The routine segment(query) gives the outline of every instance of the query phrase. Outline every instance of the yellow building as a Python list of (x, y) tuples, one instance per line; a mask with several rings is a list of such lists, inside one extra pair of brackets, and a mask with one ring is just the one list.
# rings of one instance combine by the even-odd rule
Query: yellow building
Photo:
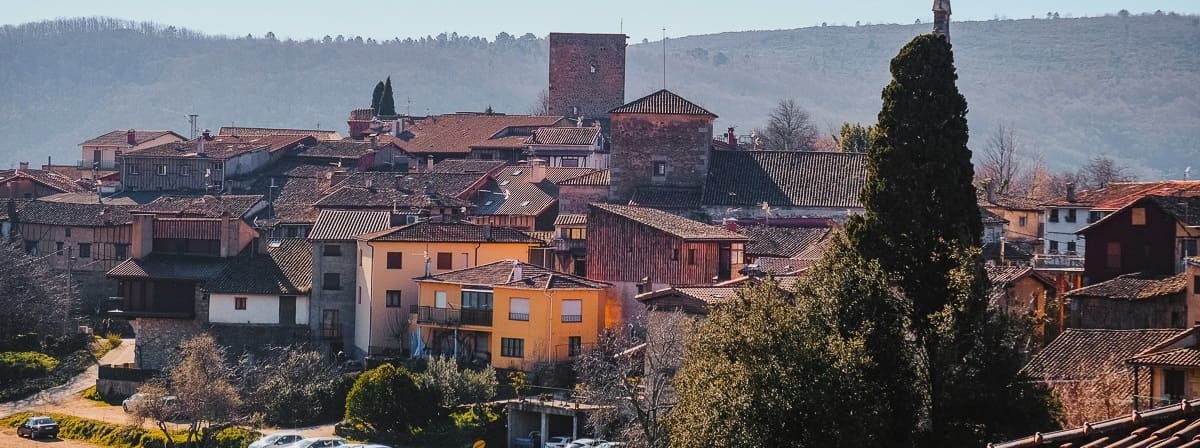
[(410, 345), (415, 328), (411, 323), (411, 311), (417, 303), (417, 278), (480, 265), (500, 260), (528, 260), (529, 249), (543, 243), (516, 229), (456, 222), (438, 222), (425, 221), (360, 236), (357, 242), (358, 256), (354, 335), (355, 355), (397, 353)]
[(417, 322), (421, 336), (420, 347), (424, 354), (454, 356), (461, 360), (487, 362), (496, 368), (531, 370), (536, 363), (568, 361), (588, 347), (594, 347), (602, 330), (620, 325), (618, 302), (611, 299), (611, 285), (513, 260), (505, 260), (474, 267), (434, 275), (418, 280), (420, 292)]

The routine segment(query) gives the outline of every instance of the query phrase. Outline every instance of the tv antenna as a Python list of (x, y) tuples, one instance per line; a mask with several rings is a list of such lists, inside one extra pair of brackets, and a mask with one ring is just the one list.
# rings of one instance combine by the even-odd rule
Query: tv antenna
[(666, 29), (664, 26), (662, 29), (663, 36), (662, 40), (663, 72), (663, 89), (665, 90), (667, 87), (667, 53), (666, 46), (667, 42)]
[(189, 114), (187, 115), (190, 126), (190, 132), (189, 139), (195, 139), (198, 134), (198, 114)]

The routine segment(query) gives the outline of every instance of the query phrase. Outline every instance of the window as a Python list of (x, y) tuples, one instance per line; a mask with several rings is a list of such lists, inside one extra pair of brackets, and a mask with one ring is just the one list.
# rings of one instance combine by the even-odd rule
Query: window
[(662, 177), (666, 175), (666, 161), (654, 161), (653, 164), (653, 176)]
[(327, 290), (341, 290), (340, 279), (340, 274), (336, 273), (325, 273), (323, 276), (323, 282), (322, 289)]
[(515, 338), (501, 338), (501, 356), (506, 357), (523, 358), (523, 346), (524, 340)]
[(696, 250), (693, 248), (689, 248), (688, 251), (688, 264), (691, 265), (695, 265), (696, 263)]
[(1093, 223), (1098, 221), (1104, 217), (1104, 213), (1097, 211), (1090, 211), (1088, 221), (1089, 223)]
[(342, 256), (341, 245), (337, 244), (327, 244), (323, 246), (323, 256)]
[(563, 167), (580, 167), (579, 158), (561, 158), (560, 161), (560, 165)]
[(1025, 216), (1020, 216), (1018, 220), (1020, 228), (1021, 227), (1025, 227), (1027, 224), (1027, 217)]
[(581, 336), (569, 336), (568, 339), (568, 356), (573, 357), (577, 356), (581, 354), (582, 345)]
[(386, 299), (385, 302), (386, 307), (392, 308), (401, 306), (401, 291), (397, 290), (387, 290), (385, 296)]
[(402, 252), (387, 252), (386, 257), (386, 263), (387, 269), (402, 269)]
[(489, 291), (475, 291), (463, 290), (461, 298), (461, 307), (465, 309), (488, 310), (492, 309), (493, 294)]
[(322, 309), (321, 332), (322, 337), (328, 339), (337, 338), (341, 338), (341, 331), (339, 315), (339, 310), (335, 309)]
[(565, 300), (562, 302), (561, 321), (567, 323), (578, 322), (582, 322), (582, 300)]
[(1049, 210), (1049, 214), (1048, 221), (1051, 222), (1059, 222), (1059, 209), (1053, 208)]
[(444, 309), (448, 307), (447, 298), (447, 293), (444, 291), (435, 291), (435, 308)]
[(1180, 250), (1182, 258), (1192, 257), (1197, 255), (1197, 239), (1181, 239), (1181, 245)]
[(234, 297), (234, 310), (247, 310), (247, 297)]
[(55, 253), (60, 256), (64, 254), (63, 250), (64, 248), (64, 243), (62, 242), (56, 242), (56, 251)]
[(72, 230), (70, 227), (66, 227), (64, 230), (65, 234), (65, 238), (66, 236), (68, 238), (72, 236)]
[(183, 165), (179, 167), (179, 174), (182, 176), (190, 176), (190, 166), (188, 165)]
[(26, 252), (30, 254), (37, 255), (39, 251), (38, 250), (38, 241), (34, 240), (25, 240), (24, 248)]
[(91, 258), (91, 243), (79, 243), (79, 253), (78, 258)]
[(163, 164), (158, 164), (160, 165), (156, 165), (157, 175), (161, 176), (165, 176), (167, 173), (167, 165)]
[(118, 260), (124, 260), (129, 258), (128, 253), (129, 248), (129, 244), (118, 243), (120, 244), (114, 244), (114, 248), (115, 258)]
[(1120, 242), (1109, 242), (1106, 246), (1106, 269), (1110, 271), (1115, 271), (1120, 269), (1121, 263), (1121, 247)]
[(1076, 250), (1076, 242), (1072, 241), (1068, 241), (1066, 245), (1066, 249), (1068, 253), (1074, 253)]
[(1147, 224), (1146, 223), (1145, 208), (1138, 207), (1131, 210), (1131, 224), (1139, 226)]
[(1065, 219), (1066, 222), (1070, 222), (1072, 223), (1076, 222), (1077, 216), (1077, 210), (1072, 208), (1066, 210), (1067, 213)]
[(671, 260), (674, 261), (678, 261), (680, 256), (680, 249), (678, 248), (673, 248), (672, 251)]
[(1200, 295), (1200, 275), (1195, 275), (1193, 278), (1193, 294), (1198, 295)]
[(735, 243), (731, 245), (731, 264), (742, 264), (744, 261), (744, 244), (740, 243)]
[(567, 228), (563, 230), (565, 230), (567, 234), (567, 239), (572, 240), (586, 240), (586, 228)]
[(1052, 254), (1057, 254), (1059, 249), (1058, 243), (1060, 242), (1052, 240), (1050, 241), (1049, 242), (1049, 253)]
[[(529, 321), (530, 316), (529, 303), (529, 299), (525, 298), (510, 298), (509, 311), (509, 319), (515, 321)], [(1199, 275), (1197, 281), (1200, 282), (1200, 277)]]
[(453, 264), (452, 259), (452, 253), (437, 252), (436, 268), (440, 270), (447, 270), (452, 269)]
[(127, 163), (126, 166), (126, 174), (131, 175), (135, 175), (139, 174), (136, 164), (131, 164)]

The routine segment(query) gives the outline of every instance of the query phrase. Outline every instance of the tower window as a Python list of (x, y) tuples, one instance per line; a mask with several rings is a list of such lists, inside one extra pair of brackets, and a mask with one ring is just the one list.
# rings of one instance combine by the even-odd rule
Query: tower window
[(653, 164), (653, 176), (666, 176), (666, 161), (654, 161)]
[(589, 65), (589, 69), (590, 73), (594, 73), (593, 74), (597, 72), (597, 68), (596, 64), (593, 63)]

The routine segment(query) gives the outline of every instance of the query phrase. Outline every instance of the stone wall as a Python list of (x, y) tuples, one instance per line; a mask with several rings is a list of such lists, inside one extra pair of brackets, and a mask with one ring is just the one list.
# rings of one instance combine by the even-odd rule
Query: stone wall
[[(612, 114), (611, 190), (610, 198), (621, 203), (627, 202), (638, 187), (652, 185), (686, 187), (702, 187), (706, 180), (712, 137), (713, 117), (697, 115), (639, 114), (623, 114)], [(656, 176), (653, 171), (656, 164), (660, 162), (665, 164), (665, 176)]]
[(573, 214), (588, 214), (588, 204), (593, 203), (602, 203), (606, 201), (608, 196), (609, 190), (609, 186), (585, 186), (563, 185), (559, 187), (558, 205), (560, 214), (564, 213)]
[(261, 356), (278, 347), (308, 343), (310, 339), (310, 328), (302, 325), (258, 325), (236, 324), (211, 324), (206, 328), (220, 346), (225, 347), (227, 356), (237, 357), (243, 354), (249, 354), (253, 356)]
[(597, 34), (551, 33), (549, 37), (549, 76), (548, 107), (549, 115), (577, 116), (581, 115), (586, 118), (601, 119), (607, 117), (609, 111), (624, 104), (626, 36), (622, 34)]
[(181, 319), (139, 318), (130, 321), (135, 333), (135, 343), (134, 354), (136, 367), (142, 369), (163, 369), (178, 351), (181, 344), (202, 332), (199, 324), (193, 320)]

